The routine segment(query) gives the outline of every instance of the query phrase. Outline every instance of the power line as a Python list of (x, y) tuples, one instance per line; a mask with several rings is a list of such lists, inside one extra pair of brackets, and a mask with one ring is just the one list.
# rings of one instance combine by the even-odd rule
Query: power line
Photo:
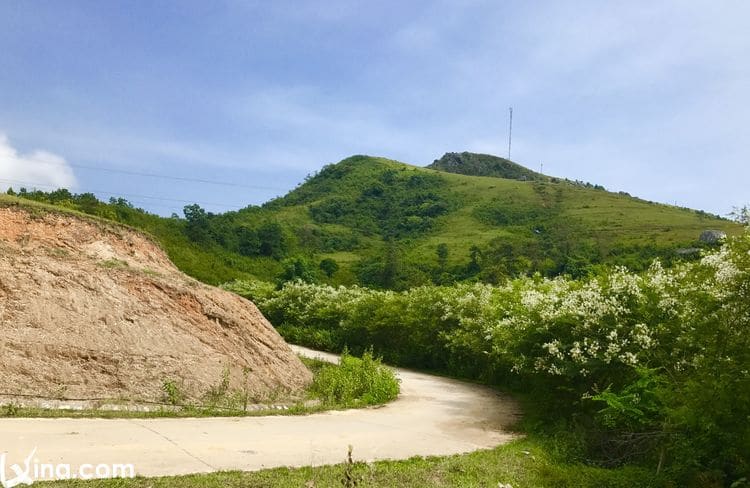
[[(132, 204), (168, 209), (174, 211), (181, 211), (182, 209), (180, 206), (164, 204), (128, 199), (128, 202)], [(37, 191), (40, 187), (44, 187), (52, 189), (58, 189), (57, 186), (41, 184), (34, 184), (27, 182), (21, 182), (14, 180), (0, 179), (0, 182), (14, 183), (26, 185)], [(125, 196), (121, 194), (103, 192), (97, 192), (112, 196)], [(203, 203), (201, 202), (190, 202), (193, 203)]]
[[(222, 207), (240, 209), (244, 206), (211, 202), (191, 201), (146, 195), (132, 194), (128, 194), (103, 190), (83, 190), (84, 192), (97, 193), (112, 196), (142, 198), (160, 201), (191, 204), (195, 203), (203, 205), (218, 206)], [(58, 189), (60, 186), (18, 180), (4, 179), (0, 179), (1, 182), (22, 185), (26, 185), (32, 187), (42, 187)], [(146, 205), (151, 205), (174, 209), (179, 207), (154, 204), (153, 202), (131, 202), (134, 203), (140, 203)]]
[(83, 165), (75, 163), (60, 163), (52, 161), (37, 161), (37, 163), (78, 168), (113, 173), (124, 174), (134, 176), (156, 178), (166, 179), (178, 181), (227, 186), (252, 189), (279, 191), (286, 191), (282, 188), (254, 185), (249, 185), (232, 182), (175, 176), (153, 173), (148, 173), (110, 168), (99, 166), (87, 165)]

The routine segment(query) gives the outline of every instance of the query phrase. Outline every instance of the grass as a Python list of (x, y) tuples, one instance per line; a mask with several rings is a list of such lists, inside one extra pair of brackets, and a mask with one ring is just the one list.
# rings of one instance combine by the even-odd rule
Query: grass
[[(353, 446), (353, 465), (346, 462), (347, 446), (341, 445), (341, 464), (320, 467), (278, 468), (252, 472), (234, 471), (171, 477), (144, 478), (108, 480), (37, 482), (37, 486), (57, 488), (148, 488), (171, 487), (193, 488), (204, 487), (334, 487), (341, 486), (376, 487), (495, 487), (509, 484), (514, 488), (535, 487), (585, 488), (614, 487), (669, 487), (667, 480), (655, 476), (653, 471), (635, 467), (605, 469), (567, 461), (569, 456), (556, 440), (533, 434), (496, 448), (461, 455), (430, 457), (415, 457), (407, 460), (366, 463), (357, 461), (357, 446)], [(72, 412), (77, 417), (118, 418), (190, 417), (246, 415), (238, 412), (220, 412), (204, 410), (188, 410), (180, 412), (165, 411), (148, 413), (130, 412), (103, 413), (99, 412)], [(251, 412), (247, 415), (290, 415), (311, 413), (337, 407), (334, 401), (306, 409), (265, 412)], [(333, 368), (330, 363), (314, 359), (301, 358), (316, 377)], [(16, 411), (14, 416), (67, 417), (67, 412), (34, 410)], [(342, 484), (346, 476), (355, 481), (356, 485)], [(354, 403), (347, 401), (345, 407), (351, 407)]]
[[(353, 446), (353, 464), (347, 463), (347, 446), (341, 446), (341, 464), (327, 466), (294, 468), (276, 468), (253, 472), (232, 471), (181, 476), (106, 480), (38, 482), (34, 485), (53, 488), (149, 488), (172, 487), (184, 488), (213, 487), (247, 488), (328, 487), (346, 486), (391, 488), (400, 486), (417, 488), (438, 487), (494, 487), (510, 485), (514, 488), (534, 487), (576, 488), (623, 487), (671, 487), (667, 479), (655, 476), (653, 470), (636, 467), (606, 469), (568, 461), (570, 456), (557, 440), (535, 434), (530, 435), (493, 449), (451, 456), (416, 457), (406, 460), (365, 463), (357, 461), (357, 446)], [(304, 362), (316, 376), (325, 371), (330, 371), (331, 363), (303, 357)], [(170, 416), (204, 416), (207, 412), (196, 411), (179, 413), (167, 412), (153, 413), (146, 417)], [(290, 410), (271, 412), (277, 415), (287, 415), (311, 412)], [(83, 416), (102, 417), (92, 412), (77, 412)], [(58, 416), (53, 412), (45, 411), (41, 416)], [(343, 484), (347, 476), (357, 484)], [(329, 404), (316, 407), (321, 410), (332, 408)], [(266, 415), (269, 413), (254, 412), (249, 415)]]
[(317, 371), (311, 390), (315, 395), (329, 405), (359, 406), (368, 405), (380, 405), (396, 399), (399, 393), (399, 381), (392, 370), (381, 363), (380, 359), (374, 357), (370, 350), (365, 352), (361, 358), (356, 358), (344, 350), (339, 365), (325, 365)]
[[(404, 253), (403, 261), (419, 267), (435, 266), (437, 244), (445, 243), (449, 246), (448, 267), (466, 265), (472, 244), (486, 249), (493, 240), (501, 239), (521, 255), (545, 238), (544, 232), (534, 233), (541, 225), (558, 230), (546, 235), (555, 242), (566, 240), (574, 251), (589, 245), (606, 257), (611, 250), (627, 246), (649, 246), (660, 250), (694, 246), (701, 232), (707, 229), (720, 229), (731, 235), (741, 233), (741, 226), (727, 220), (685, 208), (649, 202), (622, 194), (589, 188), (561, 180), (522, 181), (486, 176), (469, 176), (432, 170), (374, 157), (353, 157), (340, 163), (325, 175), (310, 179), (283, 197), (272, 201), (261, 208), (253, 207), (221, 215), (214, 220), (225, 237), (231, 237), (238, 227), (255, 227), (262, 222), (273, 221), (281, 226), (288, 246), (287, 255), (306, 255), (316, 263), (325, 258), (334, 259), (341, 268), (328, 282), (349, 285), (359, 281), (354, 271), (358, 262), (383, 252), (383, 237), (362, 222), (372, 220), (369, 204), (362, 204), (363, 192), (380, 182), (385, 171), (395, 172), (400, 180), (421, 174), (429, 179), (431, 187), (426, 192), (447, 205), (445, 213), (435, 217), (429, 229), (396, 238)], [(146, 232), (158, 241), (179, 269), (201, 281), (215, 285), (238, 279), (257, 278), (273, 283), (282, 270), (281, 262), (269, 256), (245, 256), (213, 241), (194, 243), (186, 236), (184, 219), (165, 218), (132, 209), (103, 204), (97, 209), (102, 215)], [(332, 199), (354, 202), (350, 210), (362, 213), (343, 215), (340, 222), (315, 221), (311, 209)], [(23, 205), (38, 213), (53, 211), (93, 219), (83, 213), (8, 196), (0, 196), (0, 206)], [(352, 247), (331, 249), (325, 245), (325, 237), (350, 235), (357, 241)], [(494, 223), (480, 217), (489, 207), (495, 215), (511, 215), (509, 224)], [(540, 216), (519, 223), (513, 217), (535, 210)], [(408, 201), (412, 190), (402, 191), (387, 185), (380, 185)], [(93, 217), (99, 223), (108, 221)]]
[[(423, 234), (411, 236), (405, 244), (407, 261), (425, 264), (436, 262), (435, 251), (439, 243), (447, 243), (449, 248), (448, 266), (467, 263), (471, 245), (485, 246), (492, 240), (499, 238), (521, 249), (534, 240), (533, 228), (542, 224), (562, 225), (570, 229), (568, 238), (575, 249), (581, 242), (589, 242), (605, 255), (614, 247), (635, 245), (668, 248), (694, 245), (703, 229), (715, 228), (733, 235), (741, 232), (741, 226), (724, 219), (676, 206), (655, 203), (617, 193), (589, 188), (563, 181), (536, 182), (512, 180), (486, 176), (470, 176), (434, 171), (380, 158), (365, 158), (341, 181), (317, 182), (317, 188), (308, 188), (308, 183), (299, 187), (283, 199), (294, 209), (298, 224), (302, 209), (308, 208), (331, 195), (348, 196), (376, 178), (380, 171), (387, 169), (440, 176), (445, 183), (443, 190), (455, 204), (447, 214), (436, 218), (434, 228)], [(491, 205), (510, 214), (539, 209), (546, 217), (520, 225), (498, 225), (478, 219), (477, 210)], [(370, 237), (361, 241), (360, 247), (351, 251), (319, 252), (319, 258), (332, 258), (340, 264), (342, 277), (348, 276), (353, 265), (360, 259), (378, 251), (380, 240)], [(291, 212), (290, 206), (270, 209), (279, 215), (283, 224), (284, 212)], [(314, 223), (325, 230), (334, 224)], [(307, 224), (314, 224), (308, 215)]]
[[(281, 404), (257, 410), (222, 406), (222, 399), (217, 399), (209, 405), (172, 405), (180, 403), (177, 387), (165, 380), (165, 388), (169, 397), (175, 397), (171, 404), (157, 404), (155, 409), (147, 411), (89, 409), (56, 409), (18, 406), (12, 403), (0, 407), (0, 418), (92, 418), (115, 419), (235, 417), (280, 416), (305, 415), (327, 411), (366, 407), (384, 404), (395, 399), (398, 394), (398, 383), (391, 370), (381, 365), (379, 361), (367, 355), (362, 359), (347, 356), (341, 366), (316, 359), (301, 357), (302, 361), (314, 375), (313, 383), (305, 393), (304, 397), (288, 405)], [(368, 376), (377, 377), (379, 381), (367, 382)], [(342, 390), (342, 385), (355, 389), (343, 388), (346, 394), (342, 395), (336, 394)]]
[(129, 267), (128, 262), (114, 258), (106, 260), (100, 262), (100, 265), (107, 269), (126, 269)]
[[(556, 218), (569, 219), (578, 222), (587, 235), (599, 237), (602, 242), (645, 243), (653, 241), (660, 245), (696, 241), (702, 230), (712, 226), (732, 234), (741, 233), (741, 227), (731, 222), (700, 214), (690, 210), (662, 204), (652, 203), (615, 193), (575, 186), (564, 182), (556, 183), (534, 183), (488, 177), (469, 177), (460, 175), (444, 174), (451, 188), (460, 194), (466, 206), (453, 213), (448, 225), (443, 226), (430, 238), (460, 236), (473, 229), (481, 239), (483, 233), (497, 232), (498, 227), (490, 224), (477, 225), (477, 221), (470, 215), (472, 209), (495, 201), (509, 210), (539, 207), (554, 208), (559, 212)], [(466, 248), (474, 242), (464, 238)], [(663, 229), (670, 229), (665, 236)]]
[(543, 488), (659, 487), (669, 486), (666, 481), (655, 476), (652, 471), (636, 468), (603, 469), (574, 463), (565, 463), (555, 456), (553, 448), (542, 439), (524, 438), (496, 448), (462, 455), (423, 458), (419, 457), (401, 461), (384, 461), (372, 463), (357, 462), (357, 447), (353, 446), (354, 465), (345, 464), (347, 446), (342, 446), (342, 464), (332, 466), (270, 469), (256, 472), (225, 472), (175, 477), (139, 478), (127, 480), (68, 481), (37, 483), (41, 487), (124, 488), (143, 488), (176, 487), (182, 488), (223, 487), (249, 488), (328, 487), (345, 486), (342, 481), (348, 472), (360, 488), (386, 488), (401, 487), (422, 488), (445, 487), (497, 487), (501, 484), (509, 484), (514, 488)]

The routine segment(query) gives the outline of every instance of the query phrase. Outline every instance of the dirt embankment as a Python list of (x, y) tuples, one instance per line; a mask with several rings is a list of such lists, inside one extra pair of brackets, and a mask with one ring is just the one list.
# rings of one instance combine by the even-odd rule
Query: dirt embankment
[(253, 304), (232, 294), (202, 284), (180, 273), (157, 244), (135, 231), (66, 214), (30, 212), (20, 207), (0, 208), (0, 395), (32, 394), (55, 398), (120, 398), (132, 400), (159, 400), (164, 397), (163, 384), (172, 381), (187, 398), (198, 399), (228, 379), (230, 389), (260, 394), (278, 391), (296, 392), (310, 382), (312, 376)]

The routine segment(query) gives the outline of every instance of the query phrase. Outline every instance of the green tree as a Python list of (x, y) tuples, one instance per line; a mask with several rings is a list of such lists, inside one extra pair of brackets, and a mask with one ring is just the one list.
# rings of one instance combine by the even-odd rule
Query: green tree
[(407, 288), (411, 286), (419, 286), (430, 279), (423, 279), (422, 273), (415, 267), (405, 265), (402, 261), (401, 251), (396, 243), (392, 240), (388, 240), (381, 251), (376, 255), (360, 261), (356, 267), (356, 272), (359, 279), (364, 285), (372, 287), (396, 290)]
[(397, 245), (391, 240), (389, 240), (386, 245), (385, 257), (382, 275), (382, 286), (389, 289), (395, 289), (400, 273), (400, 254)]
[(315, 283), (317, 279), (315, 268), (306, 258), (298, 256), (284, 260), (282, 263), (283, 269), (277, 280), (280, 287), (285, 283), (292, 281), (302, 281), (308, 283)]
[[(73, 201), (74, 197), (69, 190), (65, 189), (58, 189), (48, 194), (48, 198), (49, 202), (55, 204), (66, 201)], [(94, 194), (83, 194), (88, 196), (87, 199), (90, 203), (92, 196), (94, 201), (94, 207), (100, 202), (92, 195)]]
[(275, 222), (266, 222), (259, 227), (257, 233), (260, 242), (259, 249), (259, 253), (264, 256), (269, 256), (278, 259), (282, 257), (286, 254), (288, 246), (281, 225)]
[(185, 232), (188, 237), (195, 242), (203, 242), (207, 241), (210, 235), (209, 232), (209, 214), (197, 204), (192, 204), (184, 207), (183, 211), (186, 222)]
[[(80, 211), (89, 214), (96, 214), (96, 211), (100, 204), (100, 203), (94, 194), (90, 193), (83, 193), (76, 196), (76, 202), (79, 207)], [(62, 197), (66, 194), (69, 196), (73, 196), (66, 190), (61, 190), (60, 196)]]
[(444, 271), (447, 265), (447, 261), (449, 254), (448, 244), (441, 243), (437, 245), (436, 251), (438, 262), (438, 267), (441, 272)]
[(256, 256), (260, 254), (261, 243), (257, 232), (252, 229), (245, 226), (240, 226), (235, 231), (237, 238), (238, 252), (245, 256)]
[(319, 264), (319, 268), (325, 273), (328, 278), (330, 278), (339, 270), (339, 266), (336, 261), (330, 258), (324, 258)]
[(111, 197), (109, 201), (110, 205), (132, 209), (134, 208), (134, 205), (126, 199), (124, 198), (118, 197), (120, 198)]
[(750, 206), (746, 205), (742, 207), (735, 207), (729, 215), (736, 221), (744, 225), (750, 225)]
[(469, 250), (470, 256), (470, 260), (467, 266), (467, 276), (473, 276), (477, 274), (481, 271), (481, 263), (482, 253), (480, 248), (476, 245), (472, 245)]

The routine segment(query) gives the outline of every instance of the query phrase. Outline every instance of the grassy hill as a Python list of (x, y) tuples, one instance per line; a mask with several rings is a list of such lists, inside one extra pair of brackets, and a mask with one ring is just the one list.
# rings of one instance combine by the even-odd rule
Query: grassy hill
[[(64, 191), (27, 193), (21, 196), (68, 207), (140, 228), (155, 236), (182, 270), (208, 283), (219, 283), (238, 278), (254, 277), (270, 281), (299, 277), (337, 284), (359, 284), (399, 289), (430, 282), (445, 283), (469, 278), (493, 282), (522, 273), (581, 275), (596, 266), (617, 263), (640, 269), (659, 256), (668, 262), (677, 258), (676, 249), (696, 247), (701, 231), (714, 228), (736, 235), (742, 227), (704, 212), (648, 202), (622, 194), (610, 193), (598, 187), (549, 178), (497, 157), (461, 153), (461, 160), (470, 162), (471, 172), (494, 176), (473, 176), (413, 166), (382, 158), (355, 156), (325, 167), (283, 197), (234, 212), (211, 215), (196, 205), (187, 207), (184, 218), (164, 218), (143, 212), (121, 199), (106, 204), (95, 200), (92, 195), (72, 195)], [(430, 167), (451, 168), (435, 163)]]

